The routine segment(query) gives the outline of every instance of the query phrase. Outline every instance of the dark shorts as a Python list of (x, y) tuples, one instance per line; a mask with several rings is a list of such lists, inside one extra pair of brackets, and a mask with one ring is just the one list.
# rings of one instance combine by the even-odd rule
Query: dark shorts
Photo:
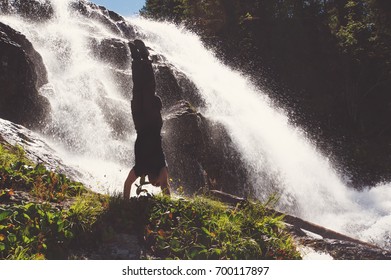
[(166, 166), (165, 157), (162, 148), (162, 139), (159, 131), (150, 132), (144, 133), (138, 133), (137, 138), (135, 144), (135, 164), (134, 169), (137, 177), (138, 177), (150, 174), (157, 177), (162, 167)]

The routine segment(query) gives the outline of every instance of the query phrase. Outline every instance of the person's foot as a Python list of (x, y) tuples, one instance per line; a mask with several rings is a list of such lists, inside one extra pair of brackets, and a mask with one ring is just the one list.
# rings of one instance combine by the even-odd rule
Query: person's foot
[(133, 60), (140, 60), (141, 58), (141, 57), (140, 53), (138, 49), (135, 45), (135, 44), (129, 41), (128, 44), (129, 47), (131, 52), (131, 56)]
[(134, 39), (134, 44), (138, 50), (142, 59), (148, 59), (149, 53), (149, 52), (144, 43), (144, 42), (138, 39), (136, 39), (135, 41)]

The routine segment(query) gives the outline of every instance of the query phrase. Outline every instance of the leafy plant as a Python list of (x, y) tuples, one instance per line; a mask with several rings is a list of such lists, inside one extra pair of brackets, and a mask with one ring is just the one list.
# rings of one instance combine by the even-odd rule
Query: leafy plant
[(60, 174), (46, 169), (45, 165), (39, 164), (35, 165), (24, 156), (24, 152), (21, 147), (6, 146), (0, 145), (0, 189), (26, 190), (30, 190), (33, 195), (39, 199), (46, 201), (62, 201), (69, 196), (74, 196), (84, 191), (82, 184), (69, 180), (64, 174)]
[(270, 216), (263, 205), (250, 203), (231, 208), (219, 202), (203, 197), (197, 197), (191, 200), (176, 200), (165, 197), (157, 197), (151, 201), (149, 222), (145, 230), (145, 238), (149, 253), (155, 257), (166, 259), (298, 259), (300, 256), (289, 237), (283, 230), (282, 216)]
[(39, 204), (29, 203), (24, 205), (13, 205), (0, 208), (0, 241), (0, 258), (22, 259), (37, 258), (43, 258), (49, 244), (54, 247), (64, 243), (71, 236), (70, 232), (70, 223), (66, 221), (62, 211), (60, 211), (49, 204)]
[[(128, 200), (123, 199), (118, 195), (108, 196), (86, 191), (82, 184), (73, 182), (61, 174), (48, 170), (42, 165), (34, 165), (25, 158), (20, 150), (11, 148), (1, 148), (0, 153), (2, 164), (0, 168), (0, 204), (0, 232), (0, 259), (68, 259), (73, 248), (96, 248), (101, 242), (110, 241), (119, 233), (136, 233), (145, 244), (148, 255), (154, 258), (171, 259), (294, 259), (300, 258), (290, 238), (283, 230), (282, 216), (270, 215), (263, 204), (248, 203), (232, 208), (220, 202), (202, 196), (191, 199), (173, 199), (165, 196), (161, 197), (142, 196)], [(20, 202), (16, 205), (11, 199), (15, 194), (14, 189), (29, 192), (31, 196), (38, 198), (41, 202)], [(273, 203), (274, 197), (268, 203)]]
[[(0, 220), (0, 259), (29, 259), (60, 258), (66, 257), (67, 246), (73, 241), (76, 234), (91, 227), (102, 208), (98, 194), (95, 199), (90, 198), (93, 194), (87, 192), (82, 184), (71, 180), (64, 175), (48, 170), (41, 164), (35, 165), (25, 157), (23, 148), (0, 144), (0, 204)], [(33, 199), (38, 199), (41, 203), (20, 201), (16, 204), (11, 198), (15, 195), (16, 190), (23, 191), (29, 194)], [(53, 204), (48, 202), (62, 202), (77, 197), (69, 208)]]

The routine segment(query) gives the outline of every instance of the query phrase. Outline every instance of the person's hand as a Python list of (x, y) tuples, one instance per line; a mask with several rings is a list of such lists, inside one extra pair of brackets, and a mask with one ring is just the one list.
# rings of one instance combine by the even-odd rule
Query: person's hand
[(135, 172), (133, 168), (132, 168), (129, 173), (127, 179), (125, 181), (124, 185), (124, 189), (123, 193), (124, 199), (128, 199), (130, 198), (130, 194), (132, 185), (137, 178)]
[(157, 179), (154, 183), (155, 186), (160, 186), (161, 188), (163, 193), (167, 195), (170, 195), (169, 183), (168, 168), (165, 166), (160, 170), (159, 175)]

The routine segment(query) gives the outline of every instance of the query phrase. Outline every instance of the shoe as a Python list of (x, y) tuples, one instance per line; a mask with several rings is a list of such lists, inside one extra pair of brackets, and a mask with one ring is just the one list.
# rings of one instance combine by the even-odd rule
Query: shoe
[(138, 39), (136, 39), (135, 41), (134, 39), (134, 44), (138, 50), (142, 59), (148, 59), (149, 53), (149, 52), (144, 43), (144, 42)]
[(141, 57), (140, 53), (138, 49), (135, 45), (135, 44), (129, 41), (128, 44), (129, 47), (131, 52), (131, 56), (133, 60), (140, 60), (141, 58)]

